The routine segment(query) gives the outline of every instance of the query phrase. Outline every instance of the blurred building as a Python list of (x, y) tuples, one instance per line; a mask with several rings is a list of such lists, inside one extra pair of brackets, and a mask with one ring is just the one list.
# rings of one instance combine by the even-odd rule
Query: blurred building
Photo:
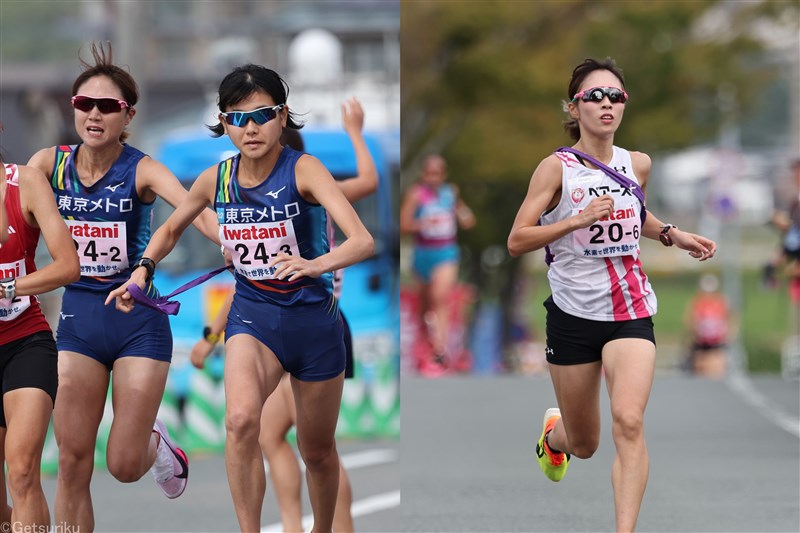
[(0, 26), (0, 117), (9, 132), (26, 132), (26, 135), (4, 135), (1, 145), (9, 160), (24, 161), (36, 150), (52, 143), (52, 125), (45, 131), (30, 131), (44, 120), (33, 121), (25, 103), (33, 91), (39, 100), (49, 98), (61, 110), (66, 124), (55, 136), (63, 142), (76, 141), (71, 125), (70, 84), (79, 72), (78, 54), (87, 59), (90, 41), (113, 41), (115, 62), (128, 66), (140, 86), (142, 96), (131, 142), (147, 150), (162, 132), (182, 125), (208, 123), (214, 118), (205, 110), (222, 77), (234, 66), (248, 62), (266, 65), (280, 72), (290, 86), (289, 105), (316, 125), (340, 124), (339, 104), (348, 96), (357, 95), (365, 107), (368, 129), (400, 129), (400, 80), (399, 1), (367, 0), (329, 0), (324, 2), (260, 1), (230, 0), (223, 2), (89, 0), (66, 2), (53, 1), (30, 3), (4, 2)]
[[(747, 35), (764, 46), (764, 53), (748, 58), (749, 65), (754, 71), (767, 66), (776, 73), (761, 91), (747, 113), (742, 112), (742, 97), (738, 88), (729, 84), (719, 84), (717, 98), (708, 103), (720, 109), (725, 118), (715, 142), (669, 154), (663, 154), (654, 162), (653, 173), (658, 176), (653, 188), (660, 204), (676, 217), (698, 217), (702, 226), (704, 219), (711, 218), (726, 222), (736, 219), (742, 225), (757, 226), (767, 224), (773, 212), (775, 192), (783, 189), (787, 181), (793, 181), (788, 164), (800, 156), (800, 35), (796, 18), (782, 19), (755, 18), (747, 27)], [(691, 33), (695, 39), (723, 42), (730, 40), (734, 20), (748, 5), (734, 0), (722, 0), (713, 4), (694, 24)]]

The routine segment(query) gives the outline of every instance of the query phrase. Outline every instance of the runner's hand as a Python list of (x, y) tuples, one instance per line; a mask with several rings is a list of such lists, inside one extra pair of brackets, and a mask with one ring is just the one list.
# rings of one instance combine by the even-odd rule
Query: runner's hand
[(214, 345), (205, 339), (201, 339), (195, 343), (190, 352), (190, 363), (196, 368), (202, 370), (204, 366), (205, 361), (214, 349)]
[(610, 195), (606, 194), (597, 198), (593, 199), (583, 211), (577, 215), (580, 228), (584, 228), (589, 226), (599, 220), (608, 217), (613, 213), (614, 207), (614, 200)]
[(325, 272), (319, 267), (315, 261), (310, 261), (298, 256), (281, 253), (271, 259), (269, 264), (276, 267), (274, 277), (279, 280), (293, 281), (301, 277), (306, 277), (317, 278)]
[(146, 285), (145, 279), (146, 273), (146, 269), (142, 268), (137, 268), (132, 274), (128, 281), (116, 289), (110, 292), (105, 301), (105, 305), (108, 305), (112, 300), (116, 300), (115, 306), (117, 310), (128, 313), (134, 308), (134, 301), (131, 295), (127, 290), (128, 285), (135, 283), (143, 290)]
[(716, 243), (710, 239), (674, 228), (669, 233), (674, 245), (681, 249), (688, 250), (691, 257), (704, 261), (713, 257), (716, 251)]
[(342, 119), (343, 129), (349, 134), (361, 132), (363, 128), (364, 116), (364, 111), (359, 101), (353, 97), (344, 102), (341, 107), (342, 111)]

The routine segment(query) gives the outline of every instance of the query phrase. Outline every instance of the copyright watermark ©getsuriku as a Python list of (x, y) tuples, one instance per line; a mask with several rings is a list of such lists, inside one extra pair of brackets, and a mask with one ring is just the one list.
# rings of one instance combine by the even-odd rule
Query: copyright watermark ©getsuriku
[(63, 523), (54, 524), (52, 527), (48, 524), (27, 524), (17, 521), (15, 522), (0, 522), (0, 533), (48, 533), (48, 531), (51, 533), (80, 533), (80, 526)]

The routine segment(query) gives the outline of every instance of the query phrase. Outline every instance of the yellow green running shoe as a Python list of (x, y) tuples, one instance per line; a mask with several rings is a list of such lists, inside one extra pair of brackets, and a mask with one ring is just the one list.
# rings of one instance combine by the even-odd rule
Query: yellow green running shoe
[(561, 417), (559, 408), (551, 408), (546, 411), (544, 418), (542, 435), (537, 443), (536, 450), (539, 466), (546, 476), (551, 480), (557, 482), (563, 478), (567, 471), (570, 458), (569, 454), (563, 453), (553, 454), (545, 440), (545, 435), (552, 430), (556, 422)]

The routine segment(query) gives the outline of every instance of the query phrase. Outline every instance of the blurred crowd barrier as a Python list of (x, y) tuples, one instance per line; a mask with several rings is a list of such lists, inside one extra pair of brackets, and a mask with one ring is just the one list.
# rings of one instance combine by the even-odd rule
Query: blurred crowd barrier
[[(422, 319), (420, 295), (416, 286), (402, 286), (400, 294), (400, 336), (401, 366), (403, 374), (417, 374), (426, 375), (435, 369), (428, 364), (433, 356), (426, 329), (428, 327)], [(464, 373), (472, 371), (474, 360), (468, 345), (469, 338), (468, 333), (471, 324), (473, 307), (476, 300), (476, 288), (466, 284), (458, 284), (452, 294), (446, 343), (447, 347), (446, 364), (448, 372)]]

